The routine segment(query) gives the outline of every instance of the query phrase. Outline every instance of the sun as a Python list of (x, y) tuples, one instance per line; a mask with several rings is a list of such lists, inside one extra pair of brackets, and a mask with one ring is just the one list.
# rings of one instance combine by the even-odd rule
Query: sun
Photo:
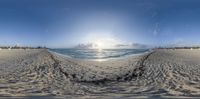
[(90, 48), (94, 49), (98, 49), (99, 51), (103, 49), (112, 49), (116, 48), (117, 43), (118, 44), (121, 44), (121, 40), (120, 40), (114, 36), (108, 33), (109, 34), (105, 33), (93, 33), (91, 34), (87, 36), (85, 36), (87, 37), (83, 40), (92, 44), (92, 47)]
[(96, 50), (97, 49), (101, 50), (106, 47), (104, 45), (104, 44), (105, 43), (100, 40), (96, 40), (98, 41), (94, 42)]

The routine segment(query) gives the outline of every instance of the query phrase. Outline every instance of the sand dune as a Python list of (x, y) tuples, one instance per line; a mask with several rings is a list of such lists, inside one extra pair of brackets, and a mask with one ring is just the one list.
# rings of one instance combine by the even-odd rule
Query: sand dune
[(92, 61), (73, 59), (62, 56), (54, 53), (47, 50), (39, 49), (34, 49), (30, 50), (0, 50), (0, 96), (16, 96), (49, 95), (77, 97), (88, 98), (110, 98), (147, 97), (168, 97), (177, 96), (192, 97), (200, 95), (200, 50), (188, 50), (184, 49), (174, 50), (167, 50), (163, 49), (135, 57), (130, 57), (122, 59), (114, 59), (107, 61), (100, 62), (96, 61)]

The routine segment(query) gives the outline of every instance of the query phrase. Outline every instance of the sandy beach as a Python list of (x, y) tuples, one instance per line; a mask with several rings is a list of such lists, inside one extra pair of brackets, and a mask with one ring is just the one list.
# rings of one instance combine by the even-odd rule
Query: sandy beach
[(200, 95), (200, 50), (180, 49), (176, 50), (168, 49), (159, 49), (152, 52), (137, 56), (133, 56), (121, 59), (113, 59), (106, 61), (99, 62), (97, 61), (81, 60), (64, 57), (55, 53), (49, 51), (45, 49), (34, 49), (26, 50), (16, 49), (8, 50), (2, 49), (0, 52), (0, 96), (59, 96), (64, 97), (95, 98), (125, 98), (138, 97), (142, 98), (165, 97), (196, 97)]

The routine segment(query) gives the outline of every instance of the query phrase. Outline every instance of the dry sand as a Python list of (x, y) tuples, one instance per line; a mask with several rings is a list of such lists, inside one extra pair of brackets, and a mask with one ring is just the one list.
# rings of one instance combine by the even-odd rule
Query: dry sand
[(53, 95), (57, 96), (75, 98), (146, 98), (158, 98), (181, 97), (196, 97), (200, 96), (200, 50), (189, 50), (185, 49), (173, 50), (168, 49), (156, 50), (150, 53), (138, 56), (125, 58), (121, 59), (113, 59), (106, 61), (99, 62), (97, 61), (82, 60), (67, 58), (44, 49), (18, 50), (4, 50), (4, 49), (0, 51), (0, 96), (53, 96)]

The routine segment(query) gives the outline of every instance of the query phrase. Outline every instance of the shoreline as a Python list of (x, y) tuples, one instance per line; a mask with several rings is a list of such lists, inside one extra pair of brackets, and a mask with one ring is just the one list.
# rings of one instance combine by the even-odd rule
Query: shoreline
[(152, 51), (154, 50), (150, 49), (147, 51), (142, 53), (132, 54), (122, 56), (110, 58), (108, 58), (100, 59), (102, 58), (98, 59), (85, 59), (75, 58), (68, 55), (66, 55), (53, 51), (52, 52), (49, 48), (48, 50), (50, 53), (59, 55), (59, 56), (68, 58), (81, 61), (81, 60), (84, 61), (94, 61), (101, 62), (105, 61), (116, 60), (125, 59), (131, 57), (137, 57), (145, 55), (154, 52)]

